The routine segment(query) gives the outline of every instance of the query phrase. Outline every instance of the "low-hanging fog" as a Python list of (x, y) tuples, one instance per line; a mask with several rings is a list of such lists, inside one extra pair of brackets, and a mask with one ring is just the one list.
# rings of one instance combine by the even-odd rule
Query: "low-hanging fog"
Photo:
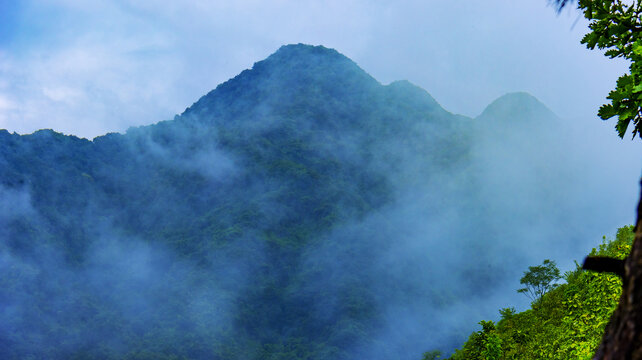
[(524, 269), (549, 257), (567, 271), (606, 235), (633, 221), (641, 167), (639, 143), (618, 139), (611, 126), (596, 119), (561, 119), (528, 93), (512, 93), (497, 99), (476, 119), (452, 114), (422, 89), (404, 80), (383, 86), (345, 56), (324, 47), (289, 45), (207, 94), (173, 120), (86, 140), (45, 130), (28, 135), (0, 134), (0, 358), (115, 358), (274, 359), (420, 359), (422, 351), (438, 349), (448, 353), (461, 344), (481, 319), (497, 319), (500, 307), (527, 308), (529, 299), (515, 292)]

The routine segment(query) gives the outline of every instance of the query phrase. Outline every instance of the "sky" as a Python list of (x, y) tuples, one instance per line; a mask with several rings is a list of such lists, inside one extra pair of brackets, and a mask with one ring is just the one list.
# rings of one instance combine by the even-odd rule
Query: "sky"
[(346, 55), (383, 84), (398, 80), (408, 80), (426, 90), (448, 111), (473, 117), (479, 115), (490, 102), (507, 92), (524, 91), (535, 96), (561, 117), (592, 119), (618, 77), (627, 71), (628, 64), (621, 60), (610, 60), (597, 51), (587, 50), (579, 41), (587, 29), (587, 23), (576, 9), (570, 8), (558, 15), (546, 0), (487, 0), (373, 1), (369, 0), (313, 1), (309, 0), (167, 1), (142, 0), (134, 2), (115, 0), (0, 0), (0, 128), (23, 134), (46, 128), (90, 139), (108, 132), (124, 132), (127, 128), (173, 118), (213, 88), (268, 56), (284, 44), (305, 43), (333, 48)]

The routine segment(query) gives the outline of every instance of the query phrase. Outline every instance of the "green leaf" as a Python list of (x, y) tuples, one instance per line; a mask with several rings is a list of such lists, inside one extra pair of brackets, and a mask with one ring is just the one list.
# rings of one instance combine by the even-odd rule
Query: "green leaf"
[(623, 138), (625, 134), (627, 129), (630, 122), (630, 119), (625, 119), (620, 119), (619, 120), (615, 127), (619, 137), (622, 138)]
[(608, 104), (604, 104), (606, 105), (602, 105), (598, 111), (598, 115), (601, 119), (606, 120), (611, 118), (617, 114), (612, 105)]
[(642, 56), (642, 43), (641, 45), (639, 40), (635, 42), (632, 47), (633, 52), (637, 55)]

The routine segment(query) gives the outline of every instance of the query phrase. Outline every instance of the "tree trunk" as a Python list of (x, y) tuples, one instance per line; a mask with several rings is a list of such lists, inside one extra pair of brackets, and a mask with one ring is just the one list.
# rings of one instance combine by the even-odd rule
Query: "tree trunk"
[(641, 194), (635, 229), (635, 237), (630, 255), (624, 260), (624, 270), (621, 274), (623, 285), (622, 295), (617, 308), (614, 312), (607, 326), (601, 343), (593, 359), (598, 360), (642, 360), (642, 217), (642, 192)]

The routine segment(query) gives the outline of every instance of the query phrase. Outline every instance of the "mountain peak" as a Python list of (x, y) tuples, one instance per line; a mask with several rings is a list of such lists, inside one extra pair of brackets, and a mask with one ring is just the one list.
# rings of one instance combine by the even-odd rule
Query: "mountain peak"
[(314, 99), (321, 95), (338, 101), (356, 95), (363, 95), (381, 85), (354, 62), (334, 49), (324, 47), (301, 44), (281, 46), (277, 51), (265, 59), (255, 63), (251, 69), (245, 70), (235, 77), (218, 86), (185, 111), (183, 115), (208, 113), (212, 115), (219, 108), (235, 104), (239, 105), (239, 111), (244, 111), (259, 103), (266, 105), (279, 107), (303, 99)]
[(321, 45), (311, 45), (299, 43), (300, 44), (290, 44), (281, 46), (278, 50), (268, 57), (266, 60), (271, 59), (273, 60), (278, 59), (282, 61), (288, 59), (295, 59), (309, 57), (320, 57), (333, 58), (339, 60), (349, 60), (349, 59), (334, 49), (328, 48)]
[(516, 92), (506, 94), (498, 98), (485, 108), (483, 112), (476, 119), (499, 118), (509, 118), (519, 113), (521, 118), (534, 119), (555, 119), (558, 117), (553, 112), (536, 98), (530, 94), (525, 92)]
[(289, 77), (302, 78), (319, 81), (328, 79), (332, 81), (352, 80), (377, 82), (352, 60), (335, 50), (320, 45), (316, 46), (303, 44), (292, 44), (282, 46), (274, 53), (264, 60), (255, 63), (251, 71), (257, 74), (276, 75)]

